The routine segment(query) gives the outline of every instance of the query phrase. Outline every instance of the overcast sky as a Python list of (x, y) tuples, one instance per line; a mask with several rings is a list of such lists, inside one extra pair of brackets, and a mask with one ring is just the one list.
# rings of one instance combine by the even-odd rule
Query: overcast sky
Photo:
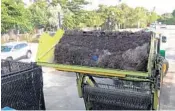
[[(122, 2), (120, 3), (125, 3), (132, 7), (142, 6), (143, 7), (147, 8), (149, 10), (153, 10), (154, 7), (156, 7), (155, 10), (158, 14), (162, 14), (167, 12), (170, 13), (175, 9), (175, 0), (121, 0)], [(85, 9), (91, 10), (93, 9), (97, 9), (99, 4), (102, 4), (110, 6), (110, 5), (114, 5), (118, 4), (118, 0), (86, 0), (92, 2), (92, 4), (85, 7)]]

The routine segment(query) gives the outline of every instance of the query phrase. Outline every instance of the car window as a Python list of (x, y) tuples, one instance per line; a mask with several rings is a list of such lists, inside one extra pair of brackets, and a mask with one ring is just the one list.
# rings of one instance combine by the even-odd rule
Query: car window
[(12, 46), (1, 46), (1, 52), (10, 52), (12, 48)]
[(23, 47), (27, 47), (27, 44), (25, 43), (23, 43)]
[(21, 48), (20, 44), (17, 45), (13, 48), (16, 49), (17, 49), (17, 50)]
[(21, 48), (24, 48), (28, 45), (26, 43), (22, 43), (21, 46)]
[(24, 48), (24, 45), (22, 44), (20, 44), (20, 48)]
[(26, 43), (22, 43), (17, 45), (16, 45), (14, 49), (21, 49), (27, 46), (27, 44)]

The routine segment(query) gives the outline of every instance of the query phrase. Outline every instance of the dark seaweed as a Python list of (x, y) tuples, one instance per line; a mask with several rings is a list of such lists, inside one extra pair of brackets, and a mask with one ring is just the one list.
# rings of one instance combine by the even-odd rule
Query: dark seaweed
[[(143, 71), (147, 71), (147, 63), (148, 59), (150, 42), (152, 33), (150, 32), (145, 32), (141, 31), (133, 33), (134, 32), (104, 32), (94, 31), (90, 32), (76, 31), (67, 31), (62, 38), (58, 44), (56, 45), (54, 55), (55, 53), (55, 55), (54, 59), (56, 63), (63, 64), (78, 65), (94, 67), (109, 68), (126, 70)], [(94, 56), (98, 58), (97, 60), (92, 59)]]

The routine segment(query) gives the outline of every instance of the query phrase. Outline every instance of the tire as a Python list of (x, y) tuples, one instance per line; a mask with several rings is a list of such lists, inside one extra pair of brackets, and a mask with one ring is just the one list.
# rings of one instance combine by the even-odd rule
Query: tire
[[(169, 63), (166, 59), (163, 61), (163, 65), (165, 65), (166, 68), (163, 72), (163, 77), (166, 76), (167, 73), (169, 68)], [(163, 67), (164, 66), (162, 66), (162, 67)]]
[(29, 49), (29, 51), (27, 51), (26, 56), (27, 59), (30, 59), (32, 55), (32, 53)]
[(14, 59), (11, 57), (7, 57), (6, 61), (7, 60), (12, 61)]

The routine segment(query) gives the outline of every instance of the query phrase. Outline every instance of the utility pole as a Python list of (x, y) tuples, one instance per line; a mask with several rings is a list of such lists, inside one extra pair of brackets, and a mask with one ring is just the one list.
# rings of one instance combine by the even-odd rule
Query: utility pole
[(58, 12), (58, 19), (59, 23), (58, 24), (57, 29), (61, 28), (61, 21), (60, 12)]

